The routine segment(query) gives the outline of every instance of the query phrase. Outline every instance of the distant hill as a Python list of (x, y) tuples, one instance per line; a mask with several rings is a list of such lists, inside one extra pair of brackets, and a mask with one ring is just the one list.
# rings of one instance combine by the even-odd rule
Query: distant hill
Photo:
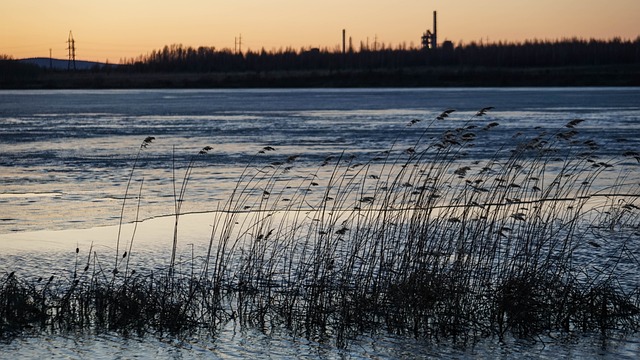
[[(58, 70), (65, 70), (69, 68), (69, 61), (65, 59), (53, 59), (42, 57), (36, 58), (29, 58), (17, 60), (20, 62), (32, 64), (44, 68), (52, 68)], [(85, 61), (79, 60), (75, 60), (75, 70), (89, 70), (96, 67), (102, 68), (108, 65), (108, 66), (117, 67), (117, 65), (109, 64), (98, 62)], [(71, 64), (72, 69), (74, 64)]]

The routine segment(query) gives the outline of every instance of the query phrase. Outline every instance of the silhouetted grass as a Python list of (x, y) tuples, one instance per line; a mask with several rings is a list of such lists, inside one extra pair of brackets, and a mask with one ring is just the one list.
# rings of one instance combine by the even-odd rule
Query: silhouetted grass
[[(0, 329), (4, 337), (33, 327), (47, 329), (105, 329), (125, 332), (181, 332), (206, 329), (214, 332), (229, 321), (264, 329), (283, 327), (300, 336), (345, 345), (351, 337), (366, 332), (383, 331), (430, 339), (448, 339), (464, 343), (482, 338), (512, 336), (529, 338), (549, 333), (637, 331), (640, 318), (640, 292), (636, 282), (624, 282), (623, 265), (637, 268), (640, 231), (640, 184), (636, 176), (639, 153), (623, 150), (619, 158), (599, 159), (597, 142), (580, 137), (578, 118), (553, 133), (527, 134), (514, 149), (504, 149), (482, 162), (467, 159), (466, 152), (491, 131), (500, 131), (499, 124), (481, 119), (491, 108), (484, 108), (461, 125), (427, 141), (425, 135), (435, 121), (447, 121), (454, 111), (448, 109), (416, 133), (416, 142), (410, 148), (392, 148), (365, 162), (343, 153), (327, 159), (311, 173), (296, 172), (296, 156), (271, 162), (278, 150), (268, 146), (259, 150), (247, 165), (227, 200), (212, 210), (212, 228), (206, 254), (194, 254), (182, 263), (176, 262), (178, 220), (196, 158), (187, 166), (180, 190), (175, 192), (175, 226), (171, 259), (164, 270), (137, 272), (128, 265), (126, 272), (106, 271), (97, 252), (89, 252), (84, 269), (67, 278), (29, 282), (12, 273), (0, 279)], [(598, 182), (604, 174), (614, 174), (614, 183)], [(423, 121), (416, 119), (407, 124), (419, 129)], [(212, 149), (206, 146), (198, 155), (206, 155)]]

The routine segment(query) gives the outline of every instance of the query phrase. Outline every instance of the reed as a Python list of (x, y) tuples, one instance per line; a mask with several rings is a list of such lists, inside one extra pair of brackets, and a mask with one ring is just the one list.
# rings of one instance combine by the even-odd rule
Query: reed
[(144, 139), (141, 144), (137, 152), (129, 175), (126, 186), (122, 204), (120, 216), (119, 218), (118, 233), (116, 241), (116, 250), (114, 266), (113, 271), (116, 275), (118, 271), (118, 263), (120, 259), (120, 254), (119, 250), (121, 233), (124, 217), (129, 191), (135, 170), (137, 169), (138, 162), (140, 158), (141, 152), (149, 146), (155, 139), (155, 137), (149, 136)]
[[(0, 278), (0, 328), (4, 336), (35, 326), (54, 329), (106, 329), (124, 332), (156, 332), (215, 331), (230, 321), (263, 329), (285, 327), (294, 334), (343, 346), (357, 334), (382, 331), (429, 339), (449, 339), (463, 344), (487, 337), (503, 338), (507, 336), (530, 338), (551, 333), (637, 331), (640, 324), (640, 292), (636, 282), (624, 282), (623, 268), (638, 268), (637, 243), (640, 232), (640, 184), (637, 180), (637, 154), (630, 150), (612, 159), (599, 159), (597, 143), (581, 137), (577, 118), (553, 133), (527, 134), (515, 148), (501, 150), (484, 163), (468, 159), (466, 153), (493, 131), (500, 131), (500, 124), (482, 119), (493, 108), (484, 108), (456, 127), (428, 140), (433, 123), (447, 121), (454, 111), (446, 110), (426, 125), (410, 148), (400, 149), (395, 146), (369, 159), (359, 159), (344, 153), (325, 160), (311, 173), (296, 169), (297, 156), (271, 162), (278, 154), (274, 147), (264, 147), (251, 158), (226, 201), (212, 210), (212, 229), (206, 253), (177, 263), (178, 222), (194, 162), (189, 162), (179, 191), (175, 191), (175, 223), (171, 260), (164, 270), (143, 272), (129, 271), (130, 244), (125, 273), (107, 276), (96, 252), (89, 252), (84, 270), (69, 278), (45, 283), (22, 280), (12, 273)], [(599, 183), (601, 176), (616, 174), (614, 183)], [(421, 119), (409, 122), (409, 126), (422, 127)], [(198, 155), (205, 154), (213, 149), (206, 147)]]

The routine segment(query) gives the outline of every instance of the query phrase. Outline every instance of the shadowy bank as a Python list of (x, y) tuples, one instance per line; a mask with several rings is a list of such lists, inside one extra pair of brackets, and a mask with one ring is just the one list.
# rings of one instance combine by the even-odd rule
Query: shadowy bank
[(496, 87), (547, 86), (640, 86), (640, 64), (622, 65), (514, 68), (480, 67), (428, 67), (389, 69), (384, 68), (364, 70), (323, 70), (211, 72), (206, 73), (192, 72), (135, 72), (122, 69), (117, 71), (104, 70), (82, 71), (49, 71), (23, 64), (9, 66), (1, 65), (0, 88), (7, 89), (110, 89), (147, 88), (307, 88), (330, 87)]
[(247, 51), (242, 53), (213, 47), (191, 47), (175, 44), (132, 59), (122, 59), (119, 65), (77, 62), (71, 67), (67, 61), (42, 58), (11, 61), (10, 57), (0, 57), (0, 88), (10, 89), (157, 88), (337, 87), (446, 87), (561, 86), (640, 86), (640, 38), (632, 41), (616, 38), (609, 40), (568, 39), (556, 41), (527, 41), (522, 43), (460, 44), (456, 46), (448, 40), (434, 50), (403, 46), (394, 47), (383, 45), (371, 47), (361, 43), (360, 49), (336, 50), (312, 48)]

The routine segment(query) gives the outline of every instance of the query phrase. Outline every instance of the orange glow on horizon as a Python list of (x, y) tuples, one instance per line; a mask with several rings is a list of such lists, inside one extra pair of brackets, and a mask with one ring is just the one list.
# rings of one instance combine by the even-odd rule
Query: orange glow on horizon
[(178, 2), (165, 0), (113, 0), (106, 2), (71, 0), (3, 0), (0, 7), (0, 53), (16, 58), (49, 57), (49, 48), (54, 58), (67, 59), (67, 37), (71, 29), (75, 38), (77, 59), (118, 63), (122, 59), (134, 58), (167, 45), (175, 44), (233, 49), (242, 35), (242, 50), (321, 47), (332, 50), (340, 48), (344, 28), (357, 51), (361, 43), (410, 46), (419, 47), (421, 34), (432, 27), (432, 11), (438, 10), (438, 41), (450, 40), (456, 43), (477, 41), (492, 42), (503, 41), (516, 42), (531, 39), (554, 40), (572, 37), (606, 39), (616, 37), (635, 40), (640, 34), (637, 17), (640, 13), (640, 1), (636, 0), (519, 0), (458, 0), (444, 1), (406, 0), (398, 2), (374, 2), (366, 0), (307, 2), (289, 0), (216, 2), (206, 0), (186, 0)]

